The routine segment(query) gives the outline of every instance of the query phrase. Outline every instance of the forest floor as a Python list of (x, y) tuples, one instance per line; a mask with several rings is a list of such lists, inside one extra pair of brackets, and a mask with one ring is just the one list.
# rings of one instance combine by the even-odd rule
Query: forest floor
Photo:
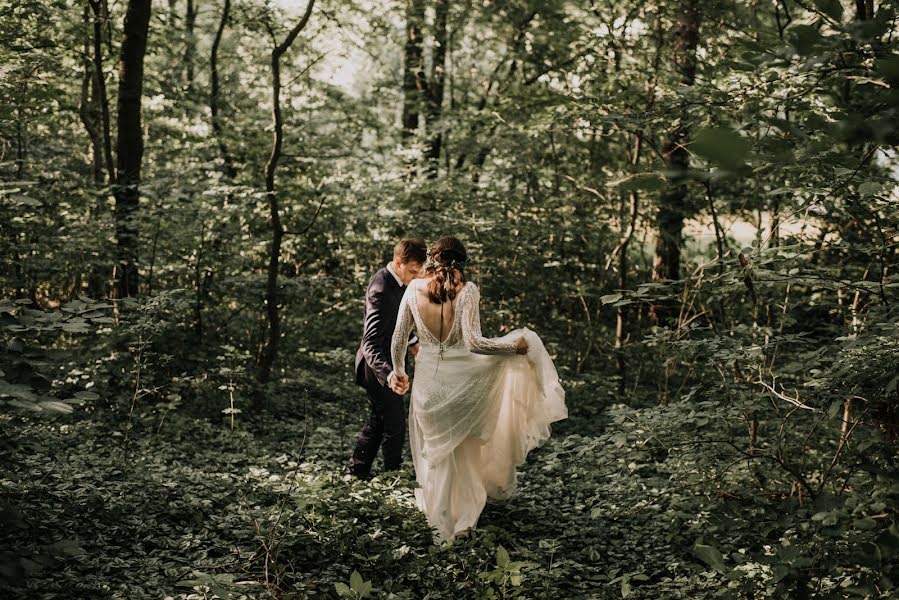
[[(710, 597), (724, 594), (728, 582), (698, 558), (693, 545), (707, 527), (708, 511), (685, 513), (708, 499), (680, 485), (661, 459), (642, 449), (629, 432), (636, 411), (620, 405), (610, 413), (608, 391), (585, 380), (571, 383), (567, 400), (572, 417), (556, 425), (551, 440), (531, 453), (519, 472), (519, 494), (507, 502), (489, 502), (473, 535), (444, 546), (434, 545), (423, 516), (413, 506), (414, 475), (408, 460), (403, 470), (360, 482), (341, 473), (366, 413), (363, 390), (309, 370), (286, 387), (282, 398), (256, 417), (238, 414), (232, 431), (229, 416), (193, 408), (137, 410), (130, 426), (126, 417), (111, 409), (83, 410), (70, 416), (3, 423), (2, 472), (4, 526), (0, 586), (11, 585), (14, 597), (69, 598), (142, 598), (337, 597), (433, 598), (521, 597), (538, 598), (631, 598)], [(315, 390), (296, 383), (317, 380)]]

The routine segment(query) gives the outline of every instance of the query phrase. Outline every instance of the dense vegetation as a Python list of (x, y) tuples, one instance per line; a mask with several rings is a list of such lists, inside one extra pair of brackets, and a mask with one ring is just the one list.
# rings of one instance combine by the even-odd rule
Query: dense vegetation
[[(887, 598), (897, 594), (899, 557), (899, 344), (897, 143), (899, 139), (899, 7), (893, 0), (657, 0), (506, 0), (304, 1), (232, 0), (15, 0), (0, 7), (0, 587), (5, 597), (224, 598), (384, 597), (673, 598)], [(556, 358), (571, 414), (522, 469), (518, 497), (489, 505), (472, 537), (437, 547), (412, 499), (412, 467), (362, 483), (340, 473), (366, 413), (364, 393), (351, 382), (365, 285), (402, 235), (433, 240), (448, 233), (463, 238), (473, 259), (469, 275), (484, 291), (484, 331), (497, 334), (525, 324), (539, 332)]]

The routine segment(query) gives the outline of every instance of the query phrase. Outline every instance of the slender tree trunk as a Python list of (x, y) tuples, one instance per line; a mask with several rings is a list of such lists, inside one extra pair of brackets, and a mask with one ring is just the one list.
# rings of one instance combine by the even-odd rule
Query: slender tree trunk
[[(478, 184), (483, 167), (489, 154), (492, 149), (492, 141), (495, 133), (498, 128), (498, 122), (494, 121), (489, 130), (485, 138), (486, 142), (481, 146), (472, 162), (472, 181), (474, 185)], [(512, 78), (517, 70), (518, 60), (513, 60), (510, 65), (506, 78), (508, 80)], [(464, 162), (464, 156), (460, 156), (458, 166), (461, 167)]]
[[(619, 289), (623, 290), (628, 289), (629, 266), (628, 255), (629, 246), (635, 234), (639, 213), (639, 193), (635, 190), (629, 193), (629, 218), (627, 227), (615, 251), (619, 253)], [(627, 361), (624, 349), (629, 311), (628, 306), (618, 306), (617, 311), (615, 348), (616, 352), (616, 365), (619, 375), (619, 392), (622, 396), (626, 394), (628, 379)], [(664, 45), (664, 34), (660, 20), (657, 16), (653, 32), (656, 42), (652, 65), (651, 77), (645, 80), (644, 87), (647, 99), (645, 111), (649, 112), (655, 106), (657, 85), (660, 69), (662, 52)], [(637, 131), (629, 160), (631, 173), (637, 173), (642, 151), (644, 133), (642, 129)], [(620, 69), (620, 64), (616, 61), (616, 74)]]
[(206, 234), (206, 225), (205, 221), (201, 221), (200, 228), (200, 243), (194, 266), (195, 285), (194, 320), (194, 331), (197, 345), (201, 347), (204, 333), (203, 312), (204, 303), (203, 298), (202, 267), (204, 259), (204, 254)]
[(439, 123), (442, 115), (442, 108), (444, 99), (447, 52), (447, 19), (449, 8), (449, 0), (436, 0), (435, 31), (434, 35), (433, 58), (428, 98), (427, 127), (429, 131), (430, 139), (426, 155), (428, 166), (429, 178), (438, 176), (440, 155), (443, 136)]
[(856, 8), (856, 17), (858, 21), (863, 21), (872, 19), (874, 15), (874, 4), (873, 0), (855, 0)]
[[(102, 139), (98, 122), (100, 121), (96, 90), (96, 79), (91, 58), (92, 35), (87, 31), (93, 31), (92, 22), (93, 21), (89, 7), (85, 5), (83, 11), (83, 19), (86, 27), (84, 45), (82, 82), (79, 109), (79, 115), (90, 140), (92, 177), (96, 188), (102, 188), (104, 184)], [(92, 215), (95, 210), (91, 210)]]
[[(82, 85), (81, 87), (80, 116), (90, 139), (92, 177), (97, 199), (96, 203), (90, 207), (89, 214), (92, 221), (105, 209), (104, 202), (106, 181), (104, 171), (104, 133), (109, 134), (103, 131), (101, 111), (101, 102), (99, 80), (102, 75), (97, 73), (92, 55), (92, 48), (100, 45), (102, 41), (95, 38), (103, 32), (88, 3), (85, 3), (83, 13), (85, 31)], [(88, 295), (93, 298), (103, 297), (106, 293), (103, 275), (95, 262), (84, 260), (83, 265), (87, 272)], [(80, 284), (77, 291), (81, 293)]]
[(275, 187), (275, 177), (277, 166), (281, 156), (283, 140), (283, 118), (281, 110), (281, 86), (280, 61), (308, 22), (312, 12), (315, 0), (310, 0), (301, 19), (290, 32), (283, 42), (275, 47), (271, 56), (273, 141), (272, 149), (264, 170), (266, 191), (269, 203), (272, 232), (272, 240), (270, 248), (265, 297), (268, 335), (257, 365), (257, 380), (260, 385), (254, 395), (254, 401), (259, 408), (264, 397), (264, 386), (270, 379), (280, 340), (280, 321), (278, 309), (279, 300), (278, 275), (282, 239), (285, 232), (281, 222), (279, 203)]
[[(689, 156), (685, 147), (689, 133), (688, 116), (685, 110), (679, 125), (672, 133), (664, 149), (669, 170), (675, 173), (670, 178), (670, 183), (660, 196), (653, 274), (653, 280), (679, 279), (683, 222), (688, 213), (686, 204), (687, 190), (683, 177), (689, 166)], [(696, 49), (698, 44), (699, 26), (698, 0), (683, 0), (675, 35), (674, 61), (682, 85), (691, 86), (695, 83), (696, 67)]]
[[(19, 250), (21, 241), (25, 243), (21, 246), (28, 246), (28, 232), (24, 231), (21, 236), (17, 233), (10, 236), (13, 241), (12, 247), (14, 254), (13, 260), (14, 282), (17, 298), (24, 298), (28, 293), (25, 268), (25, 259)], [(17, 178), (24, 179), (26, 158), (26, 134), (22, 107), (20, 103), (16, 107), (16, 156), (15, 160)], [(26, 98), (27, 89), (24, 82), (19, 88), (19, 98)]]
[[(19, 104), (16, 108), (16, 176), (23, 179), (25, 172), (25, 166), (27, 154), (27, 141), (26, 126), (22, 108)], [(27, 88), (23, 84), (20, 88), (20, 97), (25, 98)]]
[(195, 79), (194, 66), (196, 41), (195, 38), (195, 27), (197, 12), (195, 5), (194, 0), (186, 0), (185, 25), (185, 48), (184, 61), (186, 68), (186, 74), (188, 90), (193, 87)]
[[(509, 54), (514, 56), (521, 50), (528, 27), (537, 15), (537, 12), (529, 12), (521, 21), (516, 28), (515, 33), (509, 43)], [(486, 142), (480, 147), (473, 161), (473, 182), (476, 186), (479, 179), (479, 173), (491, 149), (490, 143), (497, 128), (495, 121), (485, 137)], [(487, 85), (477, 107), (477, 112), (482, 112), (486, 107), (489, 101), (491, 92), (498, 80), (498, 76), (505, 62), (504, 58), (494, 68)], [(511, 80), (517, 70), (518, 62), (514, 57), (503, 79), (507, 82)], [(455, 169), (462, 170), (468, 157), (463, 151), (456, 160)], [(468, 137), (474, 137), (477, 129), (473, 127)], [(530, 79), (523, 84), (530, 85), (538, 79)]]
[(129, 0), (125, 18), (119, 67), (120, 73), (118, 107), (117, 166), (117, 178), (114, 190), (118, 272), (117, 283), (117, 298), (130, 297), (138, 294), (138, 255), (139, 251), (138, 228), (139, 201), (143, 147), (143, 134), (141, 126), (141, 106), (144, 63), (152, 0)]
[(209, 102), (210, 104), (212, 128), (223, 160), (226, 175), (233, 180), (237, 174), (233, 159), (225, 141), (220, 112), (220, 85), (218, 67), (218, 54), (224, 30), (228, 23), (230, 18), (231, 0), (224, 0), (224, 6), (217, 31), (213, 41), (210, 59), (210, 69), (211, 89)]
[[(618, 251), (618, 289), (625, 290), (628, 286), (628, 276), (629, 272), (628, 249), (634, 234), (639, 213), (639, 193), (635, 190), (629, 193), (628, 226), (619, 244)], [(627, 369), (624, 348), (626, 334), (627, 306), (618, 306), (616, 312), (616, 336), (615, 343), (616, 365), (619, 375), (619, 394), (625, 394), (627, 383)]]
[(111, 184), (117, 179), (113, 160), (109, 102), (106, 87), (103, 57), (104, 24), (108, 25), (108, 12), (106, 0), (89, 0), (89, 4), (93, 13), (93, 64), (94, 84), (96, 88), (96, 98), (100, 109), (101, 119), (101, 132), (103, 140), (103, 156), (105, 164), (107, 181)]
[[(718, 270), (719, 276), (723, 279), (725, 275), (725, 265), (724, 260), (725, 246), (724, 233), (720, 225), (713, 195), (711, 182), (705, 182), (706, 189), (706, 193), (716, 241), (716, 257), (718, 261)], [(726, 327), (726, 313), (723, 298), (718, 299), (719, 320), (723, 327)]]
[(422, 111), (422, 106), (427, 88), (427, 84), (424, 69), (422, 46), (424, 15), (425, 9), (423, 0), (406, 0), (406, 40), (404, 50), (403, 105), (402, 122), (402, 138), (404, 145), (409, 145), (415, 136), (419, 126), (419, 115)]

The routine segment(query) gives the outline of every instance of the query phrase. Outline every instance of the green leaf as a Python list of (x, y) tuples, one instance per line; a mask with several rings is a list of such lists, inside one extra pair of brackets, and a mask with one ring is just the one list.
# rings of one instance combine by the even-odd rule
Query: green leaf
[(817, 46), (822, 40), (822, 36), (816, 27), (810, 25), (798, 24), (790, 27), (788, 31), (788, 39), (800, 55), (808, 55), (813, 53)]
[(38, 404), (42, 409), (65, 414), (73, 413), (73, 408), (71, 405), (64, 402), (56, 401), (43, 401)]
[(497, 546), (496, 557), (498, 567), (506, 568), (510, 562), (510, 558), (508, 553), (502, 545)]
[(350, 580), (350, 588), (358, 594), (360, 594), (364, 584), (363, 580), (361, 576), (358, 571), (354, 570), (351, 575)]
[(620, 293), (616, 293), (612, 294), (601, 296), (600, 300), (603, 305), (608, 304), (616, 302), (624, 296)]
[(61, 539), (45, 547), (49, 553), (55, 556), (76, 556), (85, 554), (84, 549), (73, 539)]
[(882, 188), (881, 184), (874, 182), (864, 182), (858, 186), (858, 191), (860, 195), (864, 196), (868, 196), (877, 194)]
[(633, 175), (619, 181), (618, 186), (620, 191), (629, 191), (638, 190), (653, 191), (661, 189), (664, 184), (664, 180), (659, 175), (652, 173), (642, 173)]
[(215, 584), (211, 582), (209, 585), (210, 591), (217, 596), (222, 600), (230, 600), (231, 596), (231, 592), (225, 587), (221, 584), (216, 582)]
[(712, 162), (728, 170), (737, 170), (744, 164), (744, 160), (751, 146), (750, 142), (735, 131), (727, 128), (705, 128), (698, 131), (690, 147), (692, 151)]
[(853, 526), (857, 529), (863, 530), (867, 530), (874, 529), (877, 525), (876, 520), (869, 518), (861, 518), (853, 521)]
[(839, 414), (843, 407), (843, 401), (839, 399), (832, 402), (828, 410), (828, 413), (831, 418), (836, 418)]
[(899, 55), (890, 55), (875, 61), (875, 70), (879, 76), (892, 85), (896, 85), (899, 84)]
[(727, 570), (723, 562), (723, 556), (720, 551), (713, 547), (708, 545), (696, 544), (694, 547), (694, 551), (700, 559), (720, 573), (723, 573)]
[(842, 21), (843, 9), (840, 0), (814, 0), (814, 3), (819, 10), (834, 20), (838, 22)]
[(19, 206), (26, 206), (37, 207), (42, 206), (42, 202), (36, 199), (27, 196), (21, 195), (14, 195), (8, 197), (12, 200)]

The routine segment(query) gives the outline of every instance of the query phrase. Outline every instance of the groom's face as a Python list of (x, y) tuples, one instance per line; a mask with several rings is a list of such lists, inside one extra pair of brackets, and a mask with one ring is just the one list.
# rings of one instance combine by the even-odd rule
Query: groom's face
[(413, 280), (420, 276), (422, 269), (422, 264), (418, 262), (412, 261), (405, 263), (400, 263), (397, 261), (394, 265), (397, 274), (403, 282), (404, 285), (408, 285)]

